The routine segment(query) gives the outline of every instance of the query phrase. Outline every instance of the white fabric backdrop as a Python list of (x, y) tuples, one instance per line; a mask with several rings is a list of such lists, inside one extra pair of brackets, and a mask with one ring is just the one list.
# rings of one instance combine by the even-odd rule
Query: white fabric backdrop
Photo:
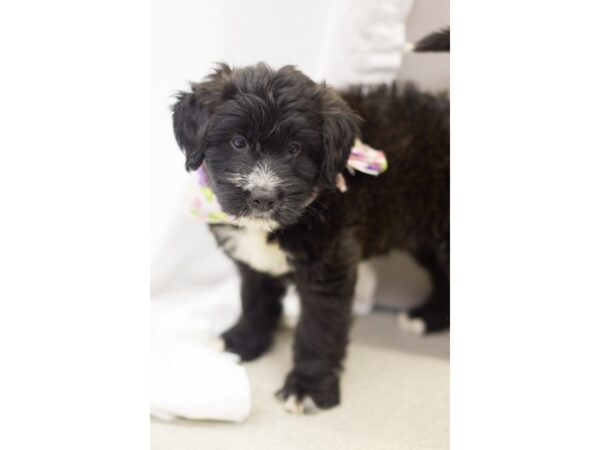
[[(200, 356), (206, 343), (233, 322), (239, 312), (238, 281), (231, 262), (218, 250), (205, 226), (184, 214), (183, 193), (187, 177), (183, 167), (184, 160), (173, 138), (169, 106), (175, 91), (187, 88), (188, 81), (197, 81), (207, 74), (216, 62), (243, 65), (264, 61), (275, 67), (293, 63), (315, 80), (325, 79), (338, 88), (352, 82), (390, 82), (396, 78), (401, 61), (400, 49), (405, 39), (404, 21), (413, 0), (306, 0), (302, 2), (267, 0), (176, 1), (154, 0), (152, 4), (152, 82), (151, 273), (153, 361), (154, 387), (152, 398), (154, 410), (162, 414), (175, 413), (190, 417), (241, 420), (250, 413), (250, 399), (246, 392), (245, 371), (230, 361), (210, 365)], [(216, 383), (218, 371), (227, 372), (227, 383)], [(181, 373), (188, 359), (188, 378), (181, 380)], [(179, 398), (188, 398), (196, 403), (182, 405)], [(213, 406), (225, 402), (233, 406), (219, 409)], [(241, 394), (231, 396), (233, 383)], [(180, 388), (177, 392), (169, 391), (175, 384)]]

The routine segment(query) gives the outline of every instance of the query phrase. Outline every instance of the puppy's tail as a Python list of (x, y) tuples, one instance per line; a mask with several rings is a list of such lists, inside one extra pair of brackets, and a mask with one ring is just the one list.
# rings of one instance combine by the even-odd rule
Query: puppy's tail
[(430, 34), (415, 43), (405, 43), (403, 50), (404, 53), (413, 52), (450, 52), (450, 28), (446, 26), (446, 28)]

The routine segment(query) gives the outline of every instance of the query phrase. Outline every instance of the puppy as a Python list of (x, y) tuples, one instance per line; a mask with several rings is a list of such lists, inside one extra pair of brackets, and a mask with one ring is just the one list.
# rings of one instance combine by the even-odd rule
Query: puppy
[[(409, 85), (403, 88), (395, 86), (362, 87), (339, 93), (323, 83), (316, 83), (290, 65), (275, 71), (264, 64), (234, 70), (223, 64), (203, 81), (192, 85), (190, 92), (180, 92), (172, 111), (175, 137), (185, 154), (187, 171), (202, 168), (223, 211), (234, 219), (232, 223), (210, 225), (218, 243), (235, 262), (241, 276), (242, 315), (237, 323), (222, 335), (226, 350), (239, 354), (243, 360), (254, 360), (269, 348), (282, 309), (281, 302), (288, 283), (295, 283), (302, 304), (293, 347), (293, 367), (279, 392), (291, 412), (302, 412), (310, 400), (320, 408), (331, 408), (340, 402), (339, 378), (348, 342), (353, 294), (359, 261), (397, 249), (408, 250), (430, 274), (434, 285), (427, 302), (409, 313), (409, 320), (428, 332), (449, 327), (449, 97), (424, 93)], [(386, 153), (389, 169), (376, 177), (358, 172), (350, 173), (346, 166), (356, 138)]]

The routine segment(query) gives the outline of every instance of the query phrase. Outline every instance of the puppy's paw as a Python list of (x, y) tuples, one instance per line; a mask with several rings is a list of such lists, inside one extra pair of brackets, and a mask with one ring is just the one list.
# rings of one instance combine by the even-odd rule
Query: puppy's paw
[(223, 342), (224, 350), (239, 355), (242, 361), (250, 361), (255, 359), (262, 355), (270, 346), (272, 342), (272, 333), (258, 332), (238, 324), (221, 335)]
[(398, 316), (398, 324), (400, 328), (413, 334), (421, 336), (427, 334), (448, 329), (450, 325), (449, 316), (445, 313), (431, 312), (424, 308), (414, 310), (407, 313), (403, 313)]
[(304, 375), (295, 371), (293, 371), (288, 374), (283, 388), (278, 391), (276, 395), (281, 399), (285, 401), (285, 410), (294, 414), (308, 414), (316, 412), (319, 409), (326, 409), (334, 407), (340, 403), (339, 377), (337, 374), (327, 373), (320, 375)]
[(398, 324), (401, 329), (415, 335), (424, 335), (426, 331), (426, 323), (420, 318), (411, 318), (408, 313), (403, 313), (398, 316)]
[(308, 395), (301, 399), (296, 398), (295, 394), (291, 394), (285, 402), (285, 410), (292, 414), (299, 415), (316, 413), (319, 410), (312, 398)]

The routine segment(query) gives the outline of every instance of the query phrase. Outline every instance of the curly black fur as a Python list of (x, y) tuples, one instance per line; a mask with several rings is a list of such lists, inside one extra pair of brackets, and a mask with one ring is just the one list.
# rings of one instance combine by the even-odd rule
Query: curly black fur
[[(266, 274), (236, 253), (236, 238), (230, 233), (251, 233), (228, 224), (211, 226), (220, 244), (236, 261), (242, 278), (242, 316), (237, 324), (223, 335), (226, 347), (250, 361), (268, 349), (281, 308), (280, 302), (288, 282), (295, 283), (303, 306), (294, 341), (294, 366), (280, 391), (284, 398), (310, 396), (319, 407), (332, 407), (340, 402), (339, 382), (351, 321), (351, 305), (359, 260), (399, 249), (410, 251), (431, 274), (435, 286), (427, 303), (410, 314), (423, 320), (429, 332), (449, 326), (449, 100), (445, 94), (434, 95), (418, 91), (414, 86), (355, 88), (339, 95), (326, 85), (316, 83), (290, 66), (275, 71), (262, 64), (240, 70), (221, 65), (206, 81), (193, 85), (191, 92), (181, 93), (173, 109), (175, 135), (186, 156), (186, 169), (194, 169), (204, 162), (210, 182), (224, 210), (233, 215), (268, 225), (263, 244), (276, 246), (286, 254), (289, 271)], [(390, 168), (378, 177), (358, 173), (351, 175), (344, 169), (354, 139), (359, 136), (372, 147), (385, 150)], [(262, 163), (270, 173), (259, 184), (248, 182)], [(268, 212), (256, 207), (255, 190), (268, 197), (270, 204)], [(336, 175), (343, 172), (349, 190), (343, 194), (336, 187)]]

